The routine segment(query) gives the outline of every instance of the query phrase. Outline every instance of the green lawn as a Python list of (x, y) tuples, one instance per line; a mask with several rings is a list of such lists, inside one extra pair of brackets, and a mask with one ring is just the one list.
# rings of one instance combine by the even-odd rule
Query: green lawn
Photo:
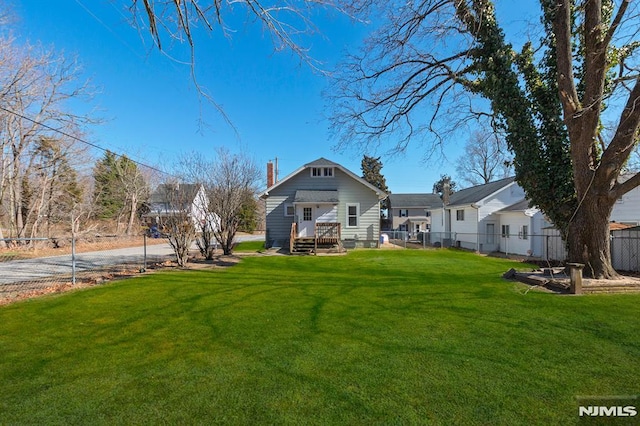
[(264, 241), (243, 241), (245, 242), (240, 242), (235, 245), (233, 249), (234, 254), (235, 253), (258, 252), (262, 252), (265, 250), (264, 245)]
[(515, 263), (456, 251), (363, 250), (336, 257), (251, 257), (225, 270), (164, 272), (80, 291), (0, 307), (0, 424), (352, 424), (464, 424), (577, 424), (577, 395), (632, 395), (640, 393), (640, 336), (638, 332), (640, 295), (563, 296), (531, 291), (499, 277)]

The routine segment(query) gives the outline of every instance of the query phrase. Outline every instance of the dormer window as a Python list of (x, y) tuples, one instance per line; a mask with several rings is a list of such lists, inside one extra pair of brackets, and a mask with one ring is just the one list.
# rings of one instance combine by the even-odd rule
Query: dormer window
[(333, 167), (312, 167), (311, 170), (311, 177), (333, 177), (334, 175), (334, 171)]

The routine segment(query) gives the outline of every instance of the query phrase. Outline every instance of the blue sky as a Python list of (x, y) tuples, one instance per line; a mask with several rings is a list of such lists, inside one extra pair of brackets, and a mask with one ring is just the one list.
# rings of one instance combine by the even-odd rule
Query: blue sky
[[(197, 34), (196, 43), (196, 70), (198, 81), (222, 107), (236, 129), (227, 124), (214, 107), (199, 95), (191, 78), (190, 67), (181, 62), (189, 60), (186, 45), (174, 45), (165, 37), (166, 55), (155, 49), (148, 34), (133, 27), (123, 1), (107, 0), (14, 0), (14, 11), (19, 20), (16, 33), (22, 40), (39, 41), (69, 55), (76, 55), (83, 68), (83, 76), (99, 89), (93, 102), (106, 122), (91, 129), (87, 139), (103, 147), (149, 164), (167, 167), (179, 154), (195, 151), (212, 156), (216, 146), (227, 146), (232, 151), (249, 153), (259, 165), (278, 157), (281, 178), (306, 163), (321, 157), (337, 162), (359, 174), (362, 151), (334, 152), (322, 91), (327, 87), (327, 78), (313, 71), (290, 52), (275, 52), (269, 39), (257, 25), (243, 25), (242, 16), (233, 16), (236, 33), (227, 39), (218, 32)], [(403, 155), (391, 157), (383, 156), (383, 173), (392, 192), (430, 192), (433, 184), (443, 172), (455, 176), (455, 162), (466, 140), (449, 141), (447, 159), (424, 162), (424, 150), (417, 146), (412, 147)], [(305, 38), (313, 57), (325, 63), (328, 70), (337, 62), (345, 48), (354, 49), (366, 33), (366, 27), (339, 16), (324, 16), (318, 22), (324, 37)]]

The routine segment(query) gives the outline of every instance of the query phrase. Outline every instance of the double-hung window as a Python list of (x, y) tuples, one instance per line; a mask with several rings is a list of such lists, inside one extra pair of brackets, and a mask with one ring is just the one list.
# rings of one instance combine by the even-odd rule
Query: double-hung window
[(359, 204), (347, 204), (346, 207), (347, 219), (347, 227), (358, 227), (359, 223)]

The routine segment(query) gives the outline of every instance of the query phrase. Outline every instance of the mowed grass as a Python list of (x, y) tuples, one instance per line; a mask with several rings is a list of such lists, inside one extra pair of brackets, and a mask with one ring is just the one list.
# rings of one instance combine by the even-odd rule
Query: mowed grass
[(578, 422), (577, 395), (634, 395), (640, 393), (639, 295), (563, 296), (525, 290), (524, 286), (501, 280), (501, 274), (517, 263), (453, 251), (395, 251), (363, 250), (336, 257), (251, 257), (225, 270), (166, 272), (118, 282), (104, 286), (0, 307), (0, 424), (365, 424), (478, 424), (573, 424)]
[(235, 245), (233, 249), (234, 254), (235, 253), (258, 252), (263, 252), (265, 249), (264, 245), (264, 241), (243, 241), (245, 242), (240, 242)]

